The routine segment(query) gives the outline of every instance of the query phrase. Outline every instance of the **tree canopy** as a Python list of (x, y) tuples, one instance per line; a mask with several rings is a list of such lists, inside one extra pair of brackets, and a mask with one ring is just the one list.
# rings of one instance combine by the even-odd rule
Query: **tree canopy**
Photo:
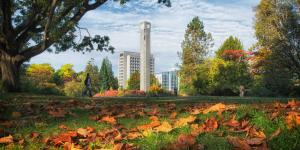
[(242, 43), (237, 37), (229, 36), (231, 37), (227, 38), (217, 51), (216, 54), (218, 58), (222, 58), (222, 55), (225, 50), (243, 50), (244, 48)]
[[(10, 91), (15, 91), (18, 89), (19, 73), (20, 65), (29, 60), (29, 59), (46, 51), (53, 51), (57, 53), (71, 49), (78, 52), (90, 51), (94, 50), (99, 51), (108, 51), (113, 52), (114, 48), (109, 45), (109, 36), (91, 35), (88, 32), (88, 36), (76, 34), (76, 31), (87, 30), (87, 29), (80, 27), (78, 23), (86, 13), (97, 8), (109, 0), (39, 0), (35, 1), (29, 0), (2, 0), (0, 3), (0, 71), (4, 87)], [(170, 0), (159, 0), (158, 3), (162, 3), (169, 6)], [(128, 0), (116, 0), (123, 4)]]

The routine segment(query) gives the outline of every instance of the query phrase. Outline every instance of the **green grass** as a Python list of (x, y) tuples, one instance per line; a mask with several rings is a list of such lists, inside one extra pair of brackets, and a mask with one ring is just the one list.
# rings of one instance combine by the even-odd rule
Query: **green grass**
[[(110, 98), (93, 100), (86, 98), (75, 98), (56, 96), (45, 96), (20, 94), (16, 96), (9, 95), (2, 96), (1, 102), (9, 107), (4, 112), (0, 112), (1, 115), (6, 116), (6, 119), (11, 119), (11, 112), (22, 109), (23, 103), (30, 102), (38, 106), (42, 106), (50, 101), (58, 101), (63, 103), (67, 102), (71, 99), (87, 104), (94, 101), (97, 107), (104, 106), (110, 106), (114, 104), (133, 104), (142, 102), (148, 104), (147, 111), (151, 110), (152, 104), (164, 104), (169, 101), (176, 104), (176, 109), (179, 110), (187, 105), (192, 105), (197, 103), (216, 102), (221, 102), (239, 104), (237, 110), (233, 112), (224, 112), (222, 115), (224, 120), (228, 120), (235, 114), (237, 120), (247, 118), (251, 124), (263, 131), (268, 137), (279, 128), (282, 130), (282, 134), (268, 142), (269, 149), (300, 149), (300, 128), (288, 130), (284, 122), (283, 114), (274, 120), (270, 120), (266, 110), (258, 109), (254, 106), (264, 103), (270, 103), (274, 101), (274, 98), (253, 98), (247, 97), (243, 98), (235, 97), (214, 97), (210, 96), (190, 97), (138, 98)], [(29, 139), (30, 133), (35, 132), (40, 133), (44, 137), (54, 136), (60, 133), (59, 125), (63, 124), (74, 130), (80, 128), (84, 128), (88, 126), (92, 127), (99, 131), (113, 127), (105, 123), (101, 123), (89, 119), (90, 115), (97, 114), (98, 109), (93, 111), (77, 108), (67, 108), (77, 116), (68, 115), (63, 118), (52, 118), (45, 112), (40, 112), (37, 119), (30, 119), (31, 115), (25, 115), (17, 120), (24, 120), (25, 124), (19, 124), (14, 128), (6, 129), (13, 134), (14, 138), (19, 139)], [(133, 140), (122, 140), (126, 143), (133, 143), (142, 149), (151, 150), (161, 149), (167, 145), (174, 143), (180, 134), (187, 134), (191, 133), (191, 129), (188, 125), (183, 127), (174, 129), (168, 133), (163, 133), (149, 132), (145, 137)], [(197, 142), (204, 145), (207, 150), (229, 150), (234, 148), (227, 142), (226, 136), (230, 135), (233, 136), (245, 137), (245, 133), (235, 133), (228, 131), (228, 127), (220, 126), (215, 132), (209, 133), (202, 133), (196, 138)], [(8, 146), (0, 145), (0, 149), (57, 149), (57, 147), (52, 147), (35, 140), (27, 140), (25, 148), (19, 145), (12, 145)], [(134, 128), (140, 125), (148, 124), (150, 122), (149, 117), (128, 118), (118, 118), (117, 122), (128, 129)], [(218, 120), (222, 119), (215, 113), (201, 114), (197, 115), (196, 123), (201, 124), (207, 119), (213, 116)], [(165, 113), (165, 109), (159, 108), (160, 112), (163, 112), (163, 116), (158, 119), (172, 123), (172, 122)], [(189, 112), (178, 112), (177, 118), (188, 117)], [(90, 149), (95, 148), (101, 144), (97, 141), (89, 144)], [(276, 98), (277, 101), (286, 102), (289, 98)], [(112, 144), (106, 144), (106, 148), (112, 148)], [(223, 133), (222, 137), (218, 133)], [(252, 103), (256, 103), (253, 107)]]

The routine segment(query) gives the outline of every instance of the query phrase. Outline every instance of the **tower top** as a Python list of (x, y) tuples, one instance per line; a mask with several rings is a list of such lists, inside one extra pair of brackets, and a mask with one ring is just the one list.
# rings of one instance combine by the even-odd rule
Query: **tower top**
[(151, 23), (147, 21), (144, 21), (140, 23), (141, 30), (142, 29), (151, 28)]

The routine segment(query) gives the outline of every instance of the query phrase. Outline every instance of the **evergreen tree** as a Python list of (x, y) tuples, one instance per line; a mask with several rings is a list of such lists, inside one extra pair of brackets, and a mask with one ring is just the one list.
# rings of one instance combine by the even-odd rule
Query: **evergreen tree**
[(179, 55), (181, 59), (182, 63), (180, 66), (180, 89), (183, 95), (184, 94), (195, 94), (196, 90), (195, 89), (194, 84), (196, 77), (195, 69), (196, 69), (198, 64), (200, 64), (204, 62), (204, 60), (213, 44), (212, 42), (212, 38), (211, 34), (204, 31), (204, 27), (203, 22), (199, 21), (199, 17), (194, 17), (187, 27), (184, 40), (182, 43), (182, 49), (183, 51)]
[(230, 37), (226, 39), (222, 45), (220, 47), (216, 53), (216, 55), (218, 58), (222, 58), (222, 53), (223, 55), (224, 50), (242, 50), (244, 49), (243, 46), (242, 42), (236, 37), (230, 36)]
[(112, 88), (113, 89), (118, 89), (118, 84), (117, 80), (114, 76), (113, 74), (112, 65), (108, 58), (107, 57), (103, 59), (102, 64), (100, 70), (100, 90), (103, 91), (108, 90)]

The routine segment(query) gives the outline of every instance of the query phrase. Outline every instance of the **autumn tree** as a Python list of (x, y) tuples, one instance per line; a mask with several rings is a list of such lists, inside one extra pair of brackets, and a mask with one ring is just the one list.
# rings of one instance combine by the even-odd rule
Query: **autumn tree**
[(204, 30), (204, 26), (202, 21), (200, 21), (199, 17), (194, 17), (191, 22), (187, 25), (187, 27), (184, 40), (182, 43), (182, 51), (179, 55), (181, 59), (182, 63), (180, 66), (180, 89), (182, 93), (188, 94), (192, 94), (196, 92), (195, 90), (194, 83), (196, 77), (196, 73), (195, 70), (199, 64), (203, 63), (209, 51), (209, 48), (211, 48), (213, 44), (212, 41), (212, 37), (210, 33), (206, 33)]
[[(127, 82), (127, 89), (130, 90), (140, 90), (140, 73), (141, 72), (137, 71), (133, 73), (132, 73), (130, 77)], [(155, 85), (158, 86), (159, 84), (158, 79), (154, 76), (156, 75), (151, 74), (150, 77), (150, 84), (151, 86)]]
[(256, 47), (258, 51), (256, 53), (258, 58), (262, 58), (259, 56), (264, 56), (263, 58), (258, 60), (257, 64), (255, 69), (260, 73), (262, 81), (262, 85), (267, 87), (267, 88), (280, 95), (287, 95), (295, 85), (294, 82), (300, 79), (300, 29), (299, 18), (300, 2), (292, 0), (279, 1), (273, 0), (262, 0), (256, 9), (256, 14), (255, 27), (256, 35), (258, 42)]
[(139, 90), (140, 88), (140, 72), (138, 71), (135, 72), (130, 75), (130, 77), (127, 82), (127, 88), (125, 89), (132, 90)]
[[(9, 91), (14, 91), (18, 90), (19, 72), (20, 66), (26, 61), (46, 51), (53, 51), (56, 53), (63, 52), (71, 49), (78, 52), (88, 51), (89, 52), (93, 50), (100, 51), (114, 51), (113, 47), (109, 45), (109, 37), (99, 35), (78, 37), (75, 32), (84, 28), (79, 27), (78, 23), (86, 13), (99, 7), (109, 0), (40, 0), (36, 1), (28, 0), (2, 0), (0, 3), (0, 69), (3, 86)], [(125, 0), (119, 0), (120, 3), (125, 3)], [(158, 1), (161, 3), (167, 3), (164, 1)], [(79, 38), (81, 42), (77, 42)]]
[(216, 52), (216, 56), (219, 58), (222, 58), (222, 53), (223, 55), (224, 50), (242, 50), (244, 49), (243, 46), (242, 42), (236, 37), (230, 36), (229, 39), (228, 37)]
[(73, 68), (73, 65), (71, 64), (65, 64), (61, 66), (61, 68), (56, 71), (54, 75), (54, 80), (56, 84), (61, 85), (67, 82), (69, 82), (76, 78), (76, 73)]
[(113, 73), (112, 66), (112, 65), (108, 58), (107, 57), (103, 59), (102, 64), (100, 70), (100, 90), (103, 91), (111, 89), (118, 89), (118, 82), (117, 78), (115, 78)]

